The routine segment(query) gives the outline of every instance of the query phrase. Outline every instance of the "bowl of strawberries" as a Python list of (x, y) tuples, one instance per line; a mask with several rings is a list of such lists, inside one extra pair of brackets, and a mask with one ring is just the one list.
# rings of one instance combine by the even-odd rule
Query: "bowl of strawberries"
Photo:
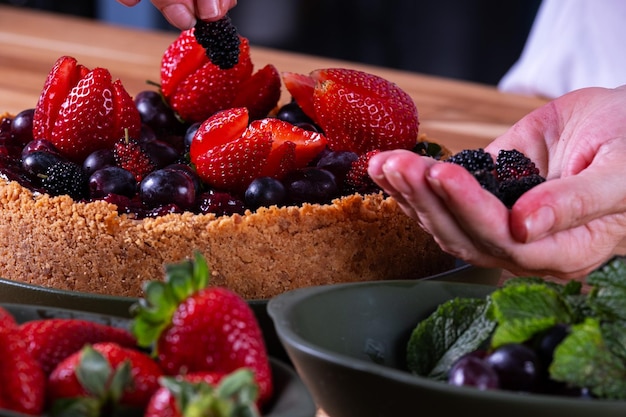
[(132, 305), (132, 318), (52, 307), (6, 303), (0, 303), (0, 375), (4, 383), (0, 395), (0, 416), (41, 415), (173, 416), (199, 412), (217, 416), (314, 417), (316, 408), (307, 390), (291, 366), (269, 355), (253, 310), (240, 296), (226, 289), (208, 286), (208, 266), (199, 254), (195, 259), (167, 266), (166, 280), (147, 284), (145, 296)]

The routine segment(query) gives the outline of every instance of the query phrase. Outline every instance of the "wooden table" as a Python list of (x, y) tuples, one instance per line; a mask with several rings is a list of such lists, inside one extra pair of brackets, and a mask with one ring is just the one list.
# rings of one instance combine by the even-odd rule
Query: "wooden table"
[[(108, 68), (114, 78), (119, 78), (131, 95), (152, 87), (146, 85), (146, 80), (159, 81), (159, 70), (161, 55), (178, 34), (172, 32), (143, 31), (107, 25), (94, 21), (38, 12), (0, 5), (0, 111), (18, 112), (35, 106), (45, 79), (54, 62), (62, 55), (71, 55), (88, 68), (101, 67)], [(252, 46), (252, 59), (257, 69), (271, 62), (281, 71), (308, 73), (314, 69), (328, 67), (345, 67), (359, 69), (379, 75), (394, 82), (411, 95), (420, 110), (421, 132), (454, 150), (483, 147), (527, 113), (545, 103), (542, 99), (498, 92), (493, 87), (377, 67), (291, 53)], [(285, 91), (282, 100), (289, 99)]]

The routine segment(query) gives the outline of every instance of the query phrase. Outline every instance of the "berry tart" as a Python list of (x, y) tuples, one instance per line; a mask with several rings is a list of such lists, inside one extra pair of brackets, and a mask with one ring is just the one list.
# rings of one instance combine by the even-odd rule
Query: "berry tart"
[[(144, 283), (162, 275), (163, 265), (191, 257), (196, 250), (204, 255), (212, 269), (212, 284), (228, 287), (248, 299), (264, 299), (297, 287), (355, 281), (423, 277), (452, 269), (455, 260), (440, 249), (433, 239), (401, 211), (396, 201), (382, 193), (366, 174), (368, 158), (383, 150), (403, 148), (436, 158), (447, 158), (449, 151), (418, 134), (418, 113), (410, 97), (394, 84), (372, 74), (342, 68), (320, 69), (307, 74), (281, 73), (272, 65), (253, 71), (247, 39), (236, 33), (218, 44), (230, 43), (223, 54), (216, 52), (210, 29), (197, 27), (182, 33), (163, 54), (159, 87), (138, 93), (133, 99), (105, 68), (88, 69), (69, 56), (60, 57), (51, 69), (36, 106), (14, 115), (0, 114), (0, 277), (58, 289), (122, 296), (140, 297)], [(282, 86), (287, 88), (293, 100), (279, 106)]]

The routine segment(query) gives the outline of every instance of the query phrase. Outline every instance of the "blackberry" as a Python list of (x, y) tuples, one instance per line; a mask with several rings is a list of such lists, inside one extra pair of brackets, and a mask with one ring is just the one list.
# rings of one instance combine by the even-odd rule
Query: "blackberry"
[(463, 150), (453, 155), (445, 161), (451, 163), (453, 163), (462, 166), (468, 171), (473, 173), (480, 170), (491, 171), (495, 169), (495, 165), (492, 156), (481, 148), (477, 149), (469, 149)]
[(501, 181), (498, 190), (499, 197), (503, 204), (510, 209), (513, 205), (522, 194), (545, 181), (545, 178), (538, 174), (532, 174), (520, 178)]
[(477, 170), (472, 173), (474, 177), (478, 181), (482, 188), (490, 192), (496, 196), (496, 197), (500, 198), (499, 188), (499, 184), (495, 175), (492, 170)]
[(88, 179), (81, 166), (75, 163), (67, 161), (60, 161), (48, 167), (42, 177), (42, 186), (47, 193), (53, 196), (64, 195), (68, 195), (73, 199), (78, 201), (82, 199), (87, 195), (88, 187)]
[(228, 15), (219, 20), (211, 22), (206, 22), (198, 20), (195, 26), (194, 33), (195, 37), (199, 44), (205, 48), (206, 54), (210, 61), (221, 69), (229, 69), (235, 66), (239, 60), (239, 50), (240, 42), (239, 33)]
[(539, 170), (531, 160), (520, 151), (514, 149), (512, 150), (501, 150), (498, 154), (496, 161), (496, 172), (499, 181), (506, 181), (512, 179), (516, 179), (527, 176), (539, 174)]

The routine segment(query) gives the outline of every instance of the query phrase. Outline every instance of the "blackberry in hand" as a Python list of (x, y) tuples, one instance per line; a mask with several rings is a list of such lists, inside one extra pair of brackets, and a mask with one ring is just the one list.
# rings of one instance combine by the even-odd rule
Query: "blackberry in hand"
[(532, 175), (539, 175), (539, 170), (532, 161), (520, 151), (514, 149), (512, 150), (501, 150), (498, 154), (496, 161), (496, 167), (497, 177), (499, 181), (504, 181), (512, 179), (517, 179)]
[(534, 174), (516, 179), (512, 179), (500, 182), (498, 189), (498, 195), (503, 204), (509, 208), (512, 207), (519, 197), (527, 191), (545, 181), (545, 178), (538, 174)]
[(210, 61), (221, 69), (229, 69), (235, 66), (239, 60), (239, 52), (240, 40), (238, 32), (230, 17), (226, 16), (219, 20), (211, 22), (198, 20), (194, 29), (194, 35), (199, 44), (205, 48), (206, 54)]
[(470, 172), (473, 173), (477, 171), (491, 171), (495, 169), (495, 165), (492, 156), (481, 148), (477, 149), (469, 149), (463, 150), (453, 155), (445, 161), (447, 162), (454, 163), (463, 167)]

